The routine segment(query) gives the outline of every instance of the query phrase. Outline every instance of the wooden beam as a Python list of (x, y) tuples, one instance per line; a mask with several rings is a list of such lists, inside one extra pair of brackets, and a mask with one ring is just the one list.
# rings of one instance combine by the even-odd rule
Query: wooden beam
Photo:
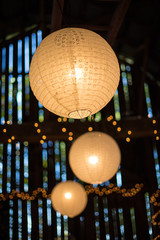
[(131, 0), (121, 0), (118, 7), (117, 8), (114, 15), (113, 16), (113, 17), (111, 21), (111, 31), (108, 33), (107, 38), (108, 43), (109, 43), (112, 47), (119, 31), (124, 18), (130, 4)]
[(52, 28), (51, 26), (51, 32), (61, 29), (62, 23), (62, 17), (64, 4), (64, 0), (53, 0), (53, 7), (52, 11), (51, 24)]
[[(9, 139), (13, 136), (15, 137), (15, 141), (23, 142), (28, 141), (32, 143), (36, 143), (40, 141), (43, 135), (47, 136), (47, 140), (64, 140), (68, 142), (69, 132), (73, 132), (73, 137), (74, 139), (86, 132), (87, 132), (89, 127), (92, 127), (96, 131), (101, 131), (107, 133), (111, 135), (116, 139), (125, 139), (126, 137), (135, 138), (141, 138), (157, 136), (153, 133), (156, 128), (158, 136), (160, 133), (160, 127), (157, 125), (152, 123), (152, 119), (144, 118), (139, 119), (137, 118), (132, 118), (127, 120), (127, 119), (119, 121), (114, 127), (113, 122), (109, 122), (105, 120), (98, 123), (94, 122), (87, 122), (83, 123), (77, 120), (73, 123), (66, 122), (60, 123), (56, 121), (49, 121), (46, 123), (39, 123), (38, 128), (34, 127), (34, 122), (25, 122), (21, 125), (16, 124), (10, 125), (0, 125), (0, 143), (7, 143)], [(132, 131), (132, 135), (128, 135), (128, 130)], [(62, 128), (66, 128), (66, 132), (62, 132)], [(117, 131), (117, 127), (121, 128), (120, 132)], [(41, 132), (37, 134), (37, 129), (41, 130)], [(6, 133), (2, 131), (6, 128)], [(160, 119), (156, 121), (160, 123)]]
[(112, 29), (108, 26), (95, 25), (81, 24), (77, 25), (73, 24), (71, 25), (63, 25), (62, 28), (69, 27), (81, 28), (88, 29), (94, 31), (102, 31), (106, 32), (111, 30)]

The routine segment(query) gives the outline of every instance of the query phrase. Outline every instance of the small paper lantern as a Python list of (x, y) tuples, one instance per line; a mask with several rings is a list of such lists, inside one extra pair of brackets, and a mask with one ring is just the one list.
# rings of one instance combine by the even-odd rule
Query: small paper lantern
[(75, 141), (72, 145), (69, 154), (69, 160), (70, 166), (75, 175), (80, 179), (85, 182), (92, 184), (100, 184), (108, 180), (114, 176), (118, 169), (120, 164), (121, 155), (119, 147), (115, 140), (110, 136), (104, 133), (100, 132), (89, 132), (82, 135), (78, 138)]
[(65, 28), (49, 35), (41, 42), (36, 51), (31, 62), (29, 76), (31, 88), (35, 96), (45, 108), (59, 116), (78, 119), (86, 117), (95, 113), (102, 109), (112, 98), (118, 86), (120, 75), (118, 60), (114, 52), (108, 43), (99, 35), (89, 30), (78, 28)]
[(66, 215), (72, 218), (80, 214), (85, 208), (87, 204), (88, 199), (84, 187), (80, 184), (76, 182), (70, 181), (65, 181), (67, 182), (62, 182), (56, 185), (53, 189), (51, 193), (51, 197), (52, 205), (55, 210), (59, 212), (63, 215)]

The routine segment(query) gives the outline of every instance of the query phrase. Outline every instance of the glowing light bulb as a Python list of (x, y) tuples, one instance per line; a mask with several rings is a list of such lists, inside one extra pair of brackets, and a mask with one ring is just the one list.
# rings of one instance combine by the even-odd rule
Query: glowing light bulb
[(67, 199), (71, 199), (72, 195), (70, 192), (66, 192), (68, 193), (65, 193), (65, 198)]
[(82, 76), (82, 70), (80, 68), (76, 68), (70, 72), (69, 75), (71, 77), (73, 77), (77, 79), (78, 81)]
[(90, 156), (89, 158), (89, 162), (94, 165), (98, 162), (98, 157), (96, 156)]

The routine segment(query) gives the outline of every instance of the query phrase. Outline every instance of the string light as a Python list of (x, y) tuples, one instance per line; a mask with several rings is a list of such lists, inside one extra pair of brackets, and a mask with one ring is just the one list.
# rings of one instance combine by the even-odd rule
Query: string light
[(121, 131), (121, 127), (118, 127), (117, 130), (119, 133)]
[(126, 139), (126, 142), (130, 142), (130, 138), (128, 136)]
[(62, 132), (66, 132), (66, 128), (62, 128)]
[(159, 140), (159, 136), (156, 136), (156, 140)]
[(156, 219), (159, 214), (160, 216), (160, 210), (156, 212), (152, 217), (152, 221), (151, 221), (153, 225), (158, 225), (160, 228), (160, 222), (156, 221), (155, 219)]
[(115, 121), (114, 120), (112, 124), (115, 126), (117, 125), (117, 122)]
[(15, 140), (15, 137), (13, 136), (10, 138), (13, 140)]
[(156, 120), (154, 118), (152, 121), (153, 124), (156, 124)]
[(59, 122), (61, 122), (62, 121), (60, 117), (56, 120)]
[(34, 126), (37, 127), (38, 127), (38, 123), (34, 123)]
[(43, 144), (45, 142), (42, 140), (40, 140), (40, 143)]
[(68, 137), (68, 140), (71, 141), (73, 140), (73, 137), (69, 136), (71, 137)]
[(132, 131), (130, 129), (128, 132), (128, 135), (131, 135), (132, 133)]
[(11, 143), (11, 139), (8, 139), (8, 142)]
[(63, 118), (63, 121), (66, 122), (67, 120), (67, 118)]
[(73, 136), (73, 132), (69, 132), (69, 136)]
[(44, 134), (42, 137), (43, 140), (46, 140), (46, 136)]
[(157, 130), (154, 130), (154, 134), (157, 134)]
[(157, 202), (157, 199), (160, 195), (160, 190), (159, 189), (154, 193), (153, 193), (150, 199), (150, 203), (157, 207), (160, 207), (160, 202)]
[[(101, 187), (101, 189), (98, 187), (94, 188), (93, 185), (87, 185), (85, 186), (85, 190), (88, 195), (94, 193), (100, 196), (107, 195), (109, 195), (113, 193), (121, 194), (123, 198), (124, 197), (132, 197), (139, 193), (142, 190), (143, 184), (136, 184), (134, 188), (129, 189), (123, 188), (121, 188), (111, 183), (108, 187)], [(38, 188), (35, 190), (33, 190), (32, 194), (16, 191), (18, 190), (13, 189), (10, 194), (6, 193), (5, 194), (1, 193), (0, 196), (0, 201), (6, 201), (7, 199), (11, 199), (18, 198), (24, 200), (35, 200), (36, 197), (41, 198), (50, 198), (52, 194), (48, 194), (46, 190), (42, 188)]]
[(88, 130), (89, 132), (93, 131), (93, 127), (89, 127)]
[(37, 129), (37, 133), (40, 133), (42, 131), (39, 129)]
[(156, 240), (159, 238), (160, 238), (160, 235), (158, 235), (158, 236), (153, 239)]
[(5, 133), (8, 131), (4, 128), (3, 131)]

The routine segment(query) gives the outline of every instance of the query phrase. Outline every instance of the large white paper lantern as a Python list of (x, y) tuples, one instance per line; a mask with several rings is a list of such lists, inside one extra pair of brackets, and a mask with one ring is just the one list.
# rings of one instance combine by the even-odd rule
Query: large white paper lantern
[(108, 43), (99, 35), (89, 30), (78, 28), (65, 28), (49, 35), (41, 42), (36, 51), (31, 62), (29, 76), (31, 88), (35, 96), (45, 108), (59, 116), (78, 119), (86, 117), (95, 113), (102, 109), (112, 98), (118, 86), (120, 75), (118, 60), (114, 52)]
[(80, 179), (85, 182), (92, 184), (100, 184), (108, 180), (114, 176), (118, 169), (120, 164), (121, 156), (120, 150), (118, 145), (114, 139), (110, 136), (104, 133), (100, 132), (89, 132), (82, 135), (78, 138), (75, 141), (72, 145), (69, 154), (69, 160), (70, 166), (75, 175)]
[(70, 181), (65, 181), (67, 182), (62, 182), (56, 185), (53, 189), (51, 193), (51, 197), (52, 205), (55, 210), (59, 212), (63, 215), (66, 215), (72, 218), (80, 214), (85, 208), (88, 200), (86, 192), (83, 186), (80, 184), (76, 182)]

